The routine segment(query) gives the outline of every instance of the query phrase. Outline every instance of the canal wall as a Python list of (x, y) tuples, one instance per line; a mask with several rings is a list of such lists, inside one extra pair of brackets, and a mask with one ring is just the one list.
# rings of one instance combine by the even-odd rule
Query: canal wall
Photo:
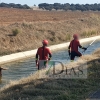
[[(16, 61), (22, 59), (33, 57), (35, 56), (37, 49), (33, 50), (24, 52), (16, 53), (4, 56), (1, 56), (0, 59), (0, 63), (1, 65), (7, 63), (14, 61)], [(61, 50), (59, 49), (67, 48), (69, 44), (69, 42), (65, 43), (49, 46), (49, 47), (51, 50), (52, 51)], [(99, 40), (100, 38), (100, 36), (94, 36), (96, 37), (85, 38), (80, 40), (81, 43), (84, 43), (92, 41), (96, 39)]]

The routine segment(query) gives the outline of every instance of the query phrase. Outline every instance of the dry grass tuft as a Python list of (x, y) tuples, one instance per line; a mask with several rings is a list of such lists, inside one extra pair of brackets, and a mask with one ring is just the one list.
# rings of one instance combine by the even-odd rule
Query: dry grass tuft
[(95, 51), (94, 52), (93, 54), (100, 57), (100, 49), (98, 49)]

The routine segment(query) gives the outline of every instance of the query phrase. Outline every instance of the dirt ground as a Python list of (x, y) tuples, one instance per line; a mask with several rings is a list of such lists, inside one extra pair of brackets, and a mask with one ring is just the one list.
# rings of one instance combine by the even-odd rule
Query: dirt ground
[(0, 24), (6, 25), (9, 24), (16, 23), (20, 23), (24, 21), (28, 22), (41, 21), (62, 21), (72, 19), (80, 18), (84, 18), (89, 17), (91, 13), (89, 12), (90, 13), (86, 12), (84, 13), (80, 12), (76, 11), (78, 12), (72, 12), (58, 11), (59, 12), (55, 11), (40, 11), (26, 10), (16, 9), (10, 8), (12, 9), (4, 8), (0, 8)]

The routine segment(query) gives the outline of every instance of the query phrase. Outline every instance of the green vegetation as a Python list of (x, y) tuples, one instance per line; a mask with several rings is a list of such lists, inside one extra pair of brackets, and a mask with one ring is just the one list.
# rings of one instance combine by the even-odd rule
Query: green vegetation
[(23, 22), (22, 25), (25, 29), (26, 28), (33, 29), (33, 27), (32, 23), (27, 22)]
[(66, 39), (68, 42), (71, 38), (71, 35), (69, 34), (66, 35)]
[(12, 36), (17, 36), (20, 32), (20, 30), (18, 29), (13, 29), (12, 32), (13, 33)]
[(55, 3), (53, 4), (43, 3), (38, 5), (39, 7), (40, 8), (48, 10), (53, 10), (51, 9), (60, 10), (65, 10), (65, 11), (69, 10), (76, 11), (74, 10), (86, 11), (90, 11), (88, 10), (95, 11), (100, 11), (100, 4), (94, 3), (96, 4), (84, 4), (86, 5), (80, 4), (74, 4), (64, 3), (66, 4)]
[(86, 31), (82, 33), (81, 36), (84, 37), (89, 37), (99, 34), (95, 31)]
[(2, 7), (13, 8), (26, 9), (30, 9), (30, 7), (29, 6), (25, 4), (25, 5), (18, 4), (10, 3), (11, 4), (4, 3), (0, 3), (0, 7)]

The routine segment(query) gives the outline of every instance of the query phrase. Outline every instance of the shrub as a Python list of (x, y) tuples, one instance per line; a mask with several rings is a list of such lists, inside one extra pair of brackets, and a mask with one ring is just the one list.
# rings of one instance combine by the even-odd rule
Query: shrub
[(28, 28), (32, 29), (33, 28), (33, 24), (32, 23), (24, 22), (23, 21), (22, 25), (24, 28)]
[(83, 32), (81, 36), (84, 37), (88, 37), (96, 35), (98, 33), (95, 31), (88, 31), (86, 32), (87, 31)]
[(66, 38), (67, 41), (71, 39), (71, 35), (69, 33), (68, 35), (67, 33)]
[(12, 32), (13, 34), (11, 35), (16, 36), (20, 33), (19, 29), (13, 29)]
[(17, 4), (11, 3), (10, 4), (4, 3), (0, 3), (0, 7), (2, 7), (13, 8), (26, 9), (31, 9), (28, 5), (24, 4), (26, 5)]
[(95, 31), (91, 31), (91, 35), (96, 35), (98, 33)]

